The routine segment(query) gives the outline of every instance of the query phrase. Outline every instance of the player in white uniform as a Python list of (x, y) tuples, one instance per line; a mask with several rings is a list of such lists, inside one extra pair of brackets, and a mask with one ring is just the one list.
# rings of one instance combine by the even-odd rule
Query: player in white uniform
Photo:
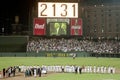
[(55, 67), (55, 72), (59, 72), (57, 71), (59, 70), (57, 64)]
[(69, 67), (70, 66), (66, 65), (64, 70), (66, 71), (64, 72), (69, 72)]
[(105, 68), (102, 66), (100, 68), (100, 72), (103, 73), (105, 71), (103, 69)]
[(18, 67), (21, 69), (21, 72), (24, 72), (24, 65)]
[(89, 74), (90, 70), (90, 66), (87, 66), (87, 71)]
[(70, 71), (68, 72), (72, 72), (71, 73), (75, 71), (73, 70), (75, 70), (73, 65), (70, 66)]
[(104, 65), (103, 72), (104, 73), (106, 73), (107, 69), (106, 65), (105, 67)]
[(97, 70), (97, 71), (95, 72), (100, 73), (100, 67), (98, 65)]
[(62, 72), (61, 66), (58, 66), (58, 72)]
[(37, 70), (38, 69), (34, 68), (34, 77), (38, 76), (37, 75)]
[(112, 70), (113, 70), (113, 74), (115, 74), (115, 67), (113, 67)]
[(42, 65), (42, 69), (41, 73), (46, 74), (47, 74), (47, 66)]
[(87, 68), (86, 65), (82, 71), (86, 73), (87, 72)]
[(69, 64), (68, 68), (68, 72), (71, 72), (71, 66)]
[(61, 66), (61, 70), (63, 71), (60, 72), (64, 72), (65, 71), (65, 67), (63, 66)]
[(110, 67), (110, 73), (113, 73), (114, 75), (115, 71), (115, 67)]
[(108, 73), (111, 73), (111, 67), (109, 65), (108, 69)]
[(89, 72), (92, 73), (92, 66), (89, 66)]
[(96, 73), (96, 66), (93, 67), (93, 72)]

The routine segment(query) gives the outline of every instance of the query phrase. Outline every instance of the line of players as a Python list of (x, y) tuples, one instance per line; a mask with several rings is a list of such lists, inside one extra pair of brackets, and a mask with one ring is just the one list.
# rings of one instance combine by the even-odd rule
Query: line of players
[(115, 74), (115, 67), (108, 66), (110, 67), (102, 66), (85, 66), (85, 67), (82, 71), (82, 72), (93, 73), (111, 73)]
[(40, 66), (42, 67), (38, 66), (19, 66), (19, 67), (21, 70), (21, 72), (24, 72), (29, 69), (34, 69), (34, 74), (36, 74), (38, 68), (40, 68), (41, 72), (41, 74), (47, 74), (49, 72), (53, 72), (60, 73), (58, 72), (72, 73), (113, 73), (114, 75), (115, 71), (115, 67), (108, 66), (110, 67), (102, 66), (82, 66), (68, 65), (64, 66), (56, 65), (53, 66), (49, 65), (48, 66), (44, 65)]

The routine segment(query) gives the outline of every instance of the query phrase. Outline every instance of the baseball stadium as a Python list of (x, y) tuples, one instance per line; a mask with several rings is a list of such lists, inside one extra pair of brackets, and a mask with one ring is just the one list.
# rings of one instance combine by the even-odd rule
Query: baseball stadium
[[(0, 80), (120, 80), (120, 13), (120, 0), (30, 0), (29, 5), (25, 5), (27, 6), (26, 13), (27, 11), (27, 18), (26, 20), (27, 24), (22, 23), (21, 20), (22, 19), (19, 15), (15, 15), (14, 22), (15, 23), (11, 23), (7, 21), (4, 22), (0, 20)], [(9, 27), (3, 27), (7, 25)]]

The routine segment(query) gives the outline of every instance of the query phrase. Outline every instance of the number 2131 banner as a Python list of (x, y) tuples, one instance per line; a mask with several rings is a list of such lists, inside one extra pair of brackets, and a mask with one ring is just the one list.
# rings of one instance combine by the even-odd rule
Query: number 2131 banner
[(53, 3), (55, 2), (52, 3), (48, 2), (50, 3), (44, 2), (39, 2), (38, 5), (38, 17), (52, 17), (56, 18), (54, 17), (65, 18), (78, 18), (78, 3)]

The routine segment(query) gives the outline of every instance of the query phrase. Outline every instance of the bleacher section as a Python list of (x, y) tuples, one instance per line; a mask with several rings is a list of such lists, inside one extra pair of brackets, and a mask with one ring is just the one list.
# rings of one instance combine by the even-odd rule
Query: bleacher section
[(87, 40), (71, 39), (67, 39), (61, 38), (63, 39), (51, 38), (38, 38), (40, 37), (34, 38), (30, 38), (27, 36), (1, 36), (0, 39), (0, 57), (72, 57), (74, 53), (78, 57), (118, 57), (119, 59), (120, 55), (120, 43), (119, 41), (111, 40), (97, 41), (91, 40)]

